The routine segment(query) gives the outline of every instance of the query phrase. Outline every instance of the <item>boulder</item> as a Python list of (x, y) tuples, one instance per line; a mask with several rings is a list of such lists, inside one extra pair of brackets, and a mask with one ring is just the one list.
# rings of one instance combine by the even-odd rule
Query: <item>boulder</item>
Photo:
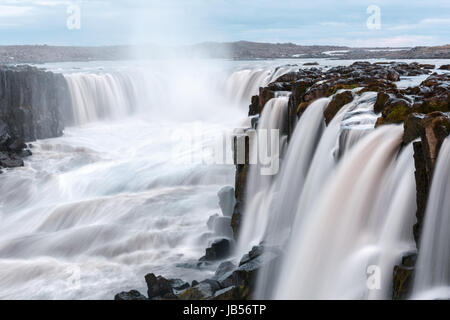
[(417, 252), (410, 252), (403, 256), (401, 264), (394, 267), (393, 278), (393, 293), (392, 300), (403, 300), (407, 299), (410, 295), (412, 290), (412, 284), (414, 276), (414, 268), (416, 263), (417, 257)]
[(450, 64), (446, 64), (448, 65), (443, 65), (439, 67), (439, 70), (450, 70)]
[(148, 296), (150, 299), (160, 297), (167, 297), (173, 295), (173, 292), (172, 287), (170, 281), (161, 276), (156, 277), (153, 273), (152, 273), (145, 275), (145, 280), (147, 284), (148, 291)]
[(216, 270), (215, 274), (213, 278), (213, 279), (217, 279), (221, 277), (227, 273), (236, 269), (236, 265), (230, 261), (224, 261), (226, 262), (222, 262)]
[(114, 300), (120, 301), (123, 300), (148, 300), (147, 298), (138, 291), (136, 290), (132, 290), (128, 292), (122, 292), (118, 294), (115, 295)]
[(326, 124), (328, 125), (334, 117), (339, 111), (343, 106), (353, 101), (353, 95), (351, 91), (344, 91), (344, 92), (334, 95), (333, 99), (330, 102), (324, 111), (324, 115)]
[(189, 283), (184, 281), (180, 279), (169, 279), (169, 284), (173, 290), (180, 291), (186, 289), (190, 287)]
[(199, 261), (213, 261), (225, 258), (231, 253), (231, 249), (232, 245), (231, 240), (225, 238), (223, 239), (219, 239), (214, 241), (209, 248), (207, 248), (204, 256), (199, 259)]

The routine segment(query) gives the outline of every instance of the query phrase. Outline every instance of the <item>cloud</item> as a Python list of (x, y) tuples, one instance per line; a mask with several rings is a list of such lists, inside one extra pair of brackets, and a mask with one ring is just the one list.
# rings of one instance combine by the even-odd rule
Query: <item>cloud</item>
[(0, 18), (7, 18), (22, 17), (27, 16), (33, 13), (34, 8), (29, 6), (22, 6), (4, 5), (0, 5)]

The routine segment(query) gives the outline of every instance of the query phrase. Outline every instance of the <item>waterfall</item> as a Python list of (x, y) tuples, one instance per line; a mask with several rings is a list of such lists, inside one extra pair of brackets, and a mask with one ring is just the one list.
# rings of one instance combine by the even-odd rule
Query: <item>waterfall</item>
[(74, 119), (76, 125), (80, 125), (95, 121), (104, 120), (116, 120), (124, 117), (138, 110), (146, 99), (146, 91), (142, 81), (139, 77), (138, 73), (132, 76), (124, 72), (96, 74), (92, 73), (72, 73), (64, 75), (69, 87), (72, 101)]
[(449, 197), (450, 187), (450, 138), (446, 138), (443, 143), (440, 150), (435, 169), (428, 201), (423, 230), (421, 237), (420, 249), (416, 267), (416, 273), (413, 288), (413, 293), (412, 298), (419, 299), (429, 299), (450, 298), (450, 252), (448, 246), (450, 242), (450, 201)]
[[(248, 244), (261, 239), (265, 230), (268, 217), (265, 210), (268, 200), (267, 195), (271, 194), (270, 189), (275, 175), (266, 175), (262, 174), (265, 166), (260, 161), (261, 156), (271, 155), (277, 157), (279, 150), (270, 150), (273, 140), (271, 139), (274, 131), (281, 132), (283, 131), (287, 105), (288, 101), (288, 97), (283, 96), (271, 99), (266, 103), (258, 123), (258, 128), (256, 134), (256, 138), (252, 139), (251, 146), (251, 154), (257, 155), (256, 163), (249, 168), (247, 186), (247, 199), (252, 199), (246, 205), (244, 209), (244, 220), (237, 248), (237, 252), (242, 253), (248, 249)], [(279, 141), (276, 147), (279, 148)], [(266, 143), (262, 143), (265, 138)], [(281, 134), (277, 137), (281, 138)]]
[[(237, 255), (239, 256), (249, 250), (253, 245), (257, 245), (262, 240), (267, 228), (267, 224), (272, 210), (272, 200), (279, 194), (284, 198), (289, 198), (293, 192), (296, 193), (296, 187), (291, 187), (290, 183), (302, 183), (302, 174), (306, 175), (316, 143), (324, 127), (323, 110), (330, 99), (321, 99), (316, 101), (306, 110), (297, 126), (299, 132), (295, 134), (291, 145), (298, 146), (299, 150), (294, 150), (289, 146), (285, 159), (290, 159), (293, 153), (301, 156), (296, 160), (283, 166), (281, 173), (279, 175), (279, 181), (283, 180), (283, 186), (290, 186), (287, 190), (282, 190), (287, 193), (276, 193), (272, 185), (272, 181), (275, 177), (269, 177), (261, 176), (258, 166), (250, 167), (247, 183), (247, 202), (243, 216), (243, 223), (239, 239)], [(262, 118), (269, 118), (272, 114), (266, 106), (263, 111)], [(267, 183), (261, 184), (263, 178)], [(254, 148), (251, 152), (257, 152)], [(295, 176), (291, 172), (296, 172)], [(271, 107), (268, 102), (267, 106)], [(299, 143), (295, 142), (299, 139)], [(287, 179), (285, 182), (283, 178)]]
[(245, 68), (241, 70), (234, 71), (225, 83), (225, 89), (229, 96), (233, 98), (234, 103), (248, 105), (250, 98), (254, 95), (258, 94), (258, 88), (266, 86), (281, 76), (291, 71), (297, 70), (299, 66), (284, 66), (275, 68), (270, 67), (256, 68)]
[(334, 174), (330, 177), (319, 198), (306, 219), (300, 216), (294, 224), (294, 231), (281, 270), (282, 277), (276, 286), (273, 297), (279, 299), (329, 299), (364, 298), (366, 293), (366, 276), (367, 260), (377, 252), (373, 246), (378, 233), (375, 222), (371, 221), (384, 212), (376, 209), (377, 201), (389, 183), (389, 178), (394, 172), (396, 157), (401, 140), (402, 128), (395, 126), (385, 126), (374, 131), (362, 139), (340, 162)]

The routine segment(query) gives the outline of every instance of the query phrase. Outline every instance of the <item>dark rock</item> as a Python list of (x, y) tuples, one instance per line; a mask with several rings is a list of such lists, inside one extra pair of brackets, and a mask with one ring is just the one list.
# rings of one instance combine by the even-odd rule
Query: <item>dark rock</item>
[(353, 95), (351, 91), (345, 91), (343, 92), (335, 95), (328, 105), (324, 111), (324, 115), (326, 124), (328, 125), (334, 117), (339, 111), (343, 106), (353, 101)]
[(316, 66), (320, 64), (317, 62), (307, 62), (302, 65), (304, 66)]
[(410, 295), (412, 291), (412, 284), (414, 276), (414, 269), (417, 258), (417, 252), (412, 252), (403, 256), (401, 265), (394, 267), (393, 280), (393, 300), (403, 300), (407, 299)]
[(260, 88), (259, 91), (259, 95), (258, 114), (261, 114), (264, 107), (268, 101), (275, 97), (275, 95), (274, 91), (273, 91), (268, 88)]
[(132, 290), (128, 292), (122, 292), (118, 294), (115, 295), (114, 300), (120, 301), (123, 300), (148, 300), (147, 298), (138, 291), (136, 290)]
[(231, 221), (231, 226), (233, 230), (234, 239), (237, 240), (239, 235), (239, 231), (241, 223), (242, 217), (243, 205), (243, 201), (239, 200), (236, 203), (233, 213)]
[(4, 157), (4, 152), (0, 159), (0, 167), (9, 168), (21, 167), (24, 166), (24, 163), (22, 159), (18, 159), (9, 157), (2, 158)]
[(157, 297), (162, 297), (173, 294), (172, 288), (169, 280), (168, 280), (161, 276), (156, 277), (153, 273), (152, 273), (145, 275), (145, 280), (147, 284), (148, 292), (148, 297), (151, 299)]
[(384, 92), (380, 92), (377, 94), (377, 98), (374, 107), (374, 111), (375, 113), (379, 113), (383, 111), (384, 108), (386, 103), (390, 97), (390, 95)]
[(189, 283), (186, 282), (180, 279), (169, 279), (169, 285), (170, 285), (172, 289), (179, 291), (186, 289), (190, 287)]
[(251, 103), (249, 107), (249, 111), (248, 115), (251, 116), (253, 116), (259, 114), (259, 97), (257, 94), (256, 96), (252, 96), (251, 101)]
[(214, 278), (215, 279), (222, 277), (225, 274), (229, 272), (234, 270), (236, 267), (236, 265), (230, 261), (225, 261), (220, 264), (215, 273)]
[(210, 282), (201, 282), (196, 285), (189, 288), (185, 290), (178, 295), (178, 299), (183, 300), (204, 300), (212, 298), (215, 292)]
[(411, 142), (420, 137), (420, 136), (423, 131), (422, 123), (424, 116), (425, 115), (415, 113), (411, 113), (406, 119), (404, 123), (404, 127), (403, 144), (405, 145)]
[(195, 280), (193, 280), (191, 284), (192, 288), (193, 287), (199, 284), (199, 282)]
[(448, 65), (443, 65), (438, 69), (441, 70), (450, 70), (450, 64), (446, 64)]
[(199, 261), (212, 261), (221, 259), (225, 258), (230, 254), (231, 250), (231, 241), (228, 239), (221, 239), (213, 242), (210, 247), (206, 249), (206, 253), (205, 254)]
[(249, 253), (245, 254), (241, 259), (239, 263), (239, 267), (240, 266), (252, 260), (261, 255), (264, 251), (264, 247), (261, 245), (257, 246), (254, 246)]

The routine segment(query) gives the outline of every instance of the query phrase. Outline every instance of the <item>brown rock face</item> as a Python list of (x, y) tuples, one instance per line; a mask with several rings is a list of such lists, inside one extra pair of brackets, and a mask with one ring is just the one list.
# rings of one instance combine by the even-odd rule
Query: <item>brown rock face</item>
[(424, 116), (424, 115), (412, 113), (408, 116), (404, 124), (404, 130), (403, 143), (406, 144), (420, 137), (420, 141), (414, 143), (414, 156), (416, 171), (415, 170), (417, 197), (417, 210), (416, 214), (417, 218), (417, 222), (414, 228), (415, 243), (419, 243), (423, 220), (425, 213), (429, 189), (439, 151), (444, 140), (450, 133), (450, 119), (448, 115), (440, 112), (434, 112)]
[(345, 91), (343, 92), (335, 95), (324, 111), (324, 115), (326, 124), (328, 125), (341, 108), (345, 105), (353, 101), (353, 95), (351, 91)]
[(267, 88), (260, 88), (259, 91), (259, 95), (258, 114), (261, 114), (264, 107), (269, 100), (275, 97), (275, 95), (274, 91), (273, 91), (266, 87)]

